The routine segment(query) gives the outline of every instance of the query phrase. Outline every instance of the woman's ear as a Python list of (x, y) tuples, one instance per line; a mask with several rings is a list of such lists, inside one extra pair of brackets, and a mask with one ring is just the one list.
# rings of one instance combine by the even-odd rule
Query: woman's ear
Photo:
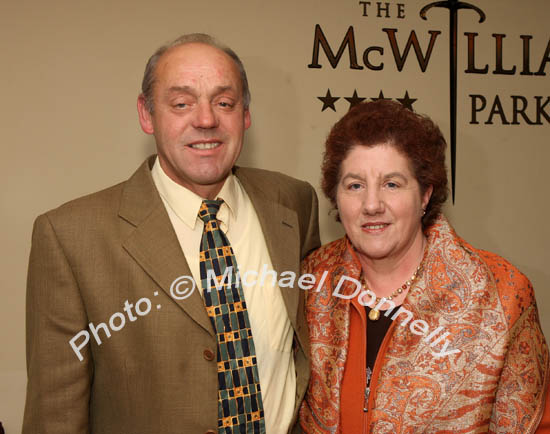
[(430, 200), (431, 196), (433, 192), (433, 185), (429, 185), (422, 197), (422, 209), (425, 210)]

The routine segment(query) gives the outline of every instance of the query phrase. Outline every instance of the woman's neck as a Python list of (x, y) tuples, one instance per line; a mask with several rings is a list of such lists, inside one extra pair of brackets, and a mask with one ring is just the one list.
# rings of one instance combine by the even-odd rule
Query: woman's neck
[(364, 255), (359, 255), (362, 268), (363, 277), (367, 287), (379, 297), (386, 297), (390, 295), (398, 288), (408, 281), (418, 268), (423, 258), (425, 247), (427, 241), (421, 230), (404, 254), (398, 257), (391, 257), (380, 259), (375, 259), (369, 258)]

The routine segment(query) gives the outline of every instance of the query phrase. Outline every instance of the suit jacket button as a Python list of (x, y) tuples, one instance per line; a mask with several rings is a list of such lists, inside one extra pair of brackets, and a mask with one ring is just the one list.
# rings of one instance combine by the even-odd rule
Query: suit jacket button
[[(210, 361), (214, 360), (215, 356), (214, 352), (213, 351), (209, 349), (205, 349), (203, 353), (204, 358), (208, 361)], [(212, 431), (207, 431), (210, 432)]]

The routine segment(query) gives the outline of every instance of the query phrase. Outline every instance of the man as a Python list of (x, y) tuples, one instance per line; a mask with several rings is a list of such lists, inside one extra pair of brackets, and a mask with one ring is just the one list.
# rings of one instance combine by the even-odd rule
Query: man
[[(27, 348), (28, 386), (23, 433), (112, 433), (123, 434), (268, 432), (274, 434), (292, 431), (309, 376), (307, 328), (304, 321), (303, 294), (296, 281), (283, 285), (280, 279), (283, 272), (298, 274), (300, 259), (319, 245), (316, 194), (309, 184), (276, 173), (233, 166), (242, 149), (244, 132), (250, 126), (249, 93), (245, 70), (236, 54), (205, 34), (186, 35), (159, 49), (148, 61), (138, 102), (139, 121), (144, 132), (155, 136), (158, 156), (149, 158), (127, 182), (66, 204), (37, 218), (34, 227), (27, 290)], [(244, 283), (228, 285), (227, 265), (237, 265)], [(220, 311), (238, 315), (239, 330), (227, 330), (226, 318), (217, 316)], [(210, 257), (224, 251), (226, 267), (218, 270), (221, 259)], [(225, 244), (208, 250), (208, 241), (214, 239)], [(211, 281), (224, 287), (207, 289)], [(240, 347), (245, 354), (240, 359), (235, 349)], [(211, 206), (217, 207), (213, 214), (205, 217)]]

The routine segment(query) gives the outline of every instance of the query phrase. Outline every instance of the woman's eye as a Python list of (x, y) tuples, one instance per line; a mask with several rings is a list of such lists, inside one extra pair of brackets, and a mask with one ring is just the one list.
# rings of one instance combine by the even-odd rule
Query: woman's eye
[(348, 189), (354, 191), (352, 190), (357, 190), (361, 188), (361, 184), (357, 183), (353, 183), (349, 185), (348, 184)]

